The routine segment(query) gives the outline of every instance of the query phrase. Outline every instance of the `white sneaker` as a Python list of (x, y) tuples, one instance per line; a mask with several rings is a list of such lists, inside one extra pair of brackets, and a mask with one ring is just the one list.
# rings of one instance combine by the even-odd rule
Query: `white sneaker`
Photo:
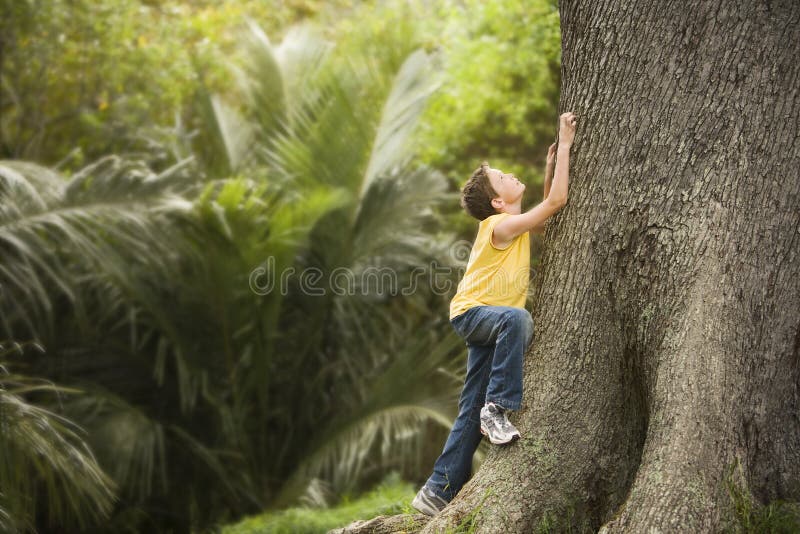
[(433, 516), (440, 512), (440, 511), (449, 503), (437, 495), (426, 486), (423, 486), (412, 501), (411, 506), (422, 513), (429, 516)]
[(520, 438), (520, 433), (508, 419), (506, 412), (502, 407), (490, 402), (485, 405), (481, 410), (480, 415), (480, 429), (482, 434), (488, 436), (491, 443), (496, 444), (504, 444), (509, 443)]

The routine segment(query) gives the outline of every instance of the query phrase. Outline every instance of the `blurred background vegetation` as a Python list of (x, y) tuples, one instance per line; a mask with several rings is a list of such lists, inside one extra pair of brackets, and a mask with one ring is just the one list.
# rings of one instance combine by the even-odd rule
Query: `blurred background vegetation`
[[(427, 478), (457, 409), (466, 349), (447, 321), (449, 300), (467, 259), (454, 245), (474, 238), (475, 224), (458, 208), (458, 189), (481, 160), (516, 173), (528, 186), (525, 205), (540, 201), (544, 156), (556, 130), (561, 34), (554, 0), (325, 1), (0, 0), (0, 441), (0, 531), (184, 532), (213, 530), (263, 510), (272, 516), (293, 505), (320, 511), (378, 486), (370, 495), (403, 496)], [(391, 268), (401, 289), (419, 281), (410, 295), (365, 285), (339, 295), (329, 284), (334, 273), (361, 274)], [(288, 278), (285, 290), (257, 291), (252, 274), (273, 275), (318, 271), (318, 295), (305, 290), (297, 276)], [(439, 272), (439, 289), (426, 282)]]

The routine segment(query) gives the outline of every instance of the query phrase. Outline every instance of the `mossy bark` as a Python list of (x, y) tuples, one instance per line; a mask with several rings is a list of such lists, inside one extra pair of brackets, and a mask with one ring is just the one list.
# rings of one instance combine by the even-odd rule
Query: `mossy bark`
[(800, 499), (800, 177), (800, 4), (794, 1), (682, 2), (602, 0), (561, 1), (563, 46), (561, 110), (578, 114), (578, 131), (572, 152), (569, 203), (547, 226), (542, 271), (536, 275), (535, 339), (526, 357), (524, 407), (512, 418), (525, 438), (509, 447), (493, 447), (481, 469), (442, 514), (430, 521), (422, 532), (440, 532), (453, 527), (478, 508), (476, 532), (531, 532), (546, 525), (600, 532), (713, 531), (722, 529), (731, 512), (724, 474), (738, 461), (741, 483), (757, 502)]

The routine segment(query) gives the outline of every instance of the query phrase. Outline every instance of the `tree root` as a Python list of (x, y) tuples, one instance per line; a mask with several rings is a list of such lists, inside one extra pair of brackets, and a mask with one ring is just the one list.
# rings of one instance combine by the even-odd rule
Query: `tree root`
[(426, 525), (430, 518), (422, 514), (402, 514), (390, 516), (380, 516), (367, 520), (358, 520), (344, 527), (329, 531), (328, 534), (380, 534), (401, 533), (410, 534), (418, 532)]

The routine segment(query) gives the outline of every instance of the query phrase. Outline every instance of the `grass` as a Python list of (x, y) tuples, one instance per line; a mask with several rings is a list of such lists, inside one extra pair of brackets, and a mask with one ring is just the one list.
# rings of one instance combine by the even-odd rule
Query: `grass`
[(737, 468), (741, 469), (738, 460), (729, 468), (725, 482), (730, 496), (734, 519), (725, 526), (724, 531), (730, 534), (792, 534), (800, 532), (800, 504), (781, 500), (776, 500), (764, 505), (754, 501), (751, 495), (736, 480), (734, 474)]
[(550, 511), (545, 511), (534, 531), (534, 534), (551, 534), (555, 533), (564, 534), (581, 534), (594, 532), (589, 523), (588, 519), (584, 517), (580, 520), (580, 524), (577, 524), (579, 519), (576, 514), (575, 506), (571, 503), (566, 505), (563, 518)]
[(414, 513), (409, 506), (417, 490), (409, 483), (402, 481), (398, 474), (392, 473), (374, 489), (352, 501), (346, 498), (336, 506), (328, 508), (297, 507), (279, 511), (269, 512), (246, 519), (233, 525), (226, 526), (221, 529), (222, 534), (308, 534), (325, 533), (331, 529), (344, 526), (357, 519), (367, 519), (380, 515), (392, 515), (404, 513)]
[(478, 516), (482, 509), (487, 499), (492, 493), (492, 489), (487, 489), (478, 505), (468, 514), (464, 517), (454, 529), (447, 529), (445, 534), (473, 534), (476, 530)]

